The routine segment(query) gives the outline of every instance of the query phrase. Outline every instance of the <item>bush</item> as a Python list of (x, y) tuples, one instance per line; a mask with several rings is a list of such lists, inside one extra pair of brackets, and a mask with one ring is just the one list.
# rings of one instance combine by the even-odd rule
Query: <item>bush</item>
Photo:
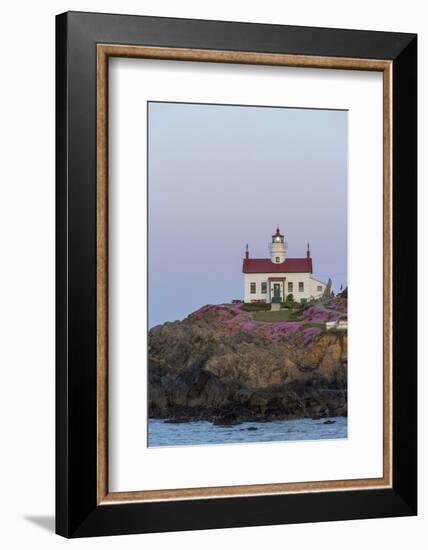
[(346, 287), (342, 292), (338, 294), (338, 297), (345, 298), (347, 299), (348, 295), (348, 287)]
[(289, 293), (291, 294), (288, 294), (284, 303), (283, 302), (284, 307), (289, 308), (293, 308), (295, 305), (293, 294)]

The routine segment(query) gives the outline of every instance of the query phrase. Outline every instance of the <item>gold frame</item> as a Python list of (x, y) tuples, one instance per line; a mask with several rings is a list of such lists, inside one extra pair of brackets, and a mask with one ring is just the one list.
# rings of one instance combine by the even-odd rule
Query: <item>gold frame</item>
[[(176, 48), (97, 44), (97, 51), (97, 504), (102, 505), (112, 503), (195, 498), (243, 496), (269, 494), (340, 490), (392, 488), (392, 259), (392, 62), (383, 60), (258, 53), (254, 52), (223, 51)], [(122, 57), (247, 64), (374, 71), (383, 72), (383, 244), (384, 248), (383, 271), (383, 473), (382, 478), (348, 480), (263, 484), (235, 486), (120, 492), (109, 492), (108, 486), (108, 256), (108, 57)]]

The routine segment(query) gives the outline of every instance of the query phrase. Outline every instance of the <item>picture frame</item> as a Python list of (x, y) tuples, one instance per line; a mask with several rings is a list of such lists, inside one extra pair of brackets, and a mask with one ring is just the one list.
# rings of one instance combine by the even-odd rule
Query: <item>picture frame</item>
[[(412, 34), (302, 27), (74, 12), (67, 12), (56, 17), (56, 457), (56, 532), (64, 537), (78, 537), (356, 519), (415, 515), (417, 511), (417, 410), (416, 343), (417, 307), (416, 284), (417, 257), (416, 238), (416, 144), (417, 36)], [(108, 390), (108, 66), (111, 57), (140, 58), (217, 63), (372, 71), (383, 73), (383, 461), (382, 478), (280, 484), (154, 491), (150, 496), (138, 490), (122, 493), (108, 491)], [(411, 300), (405, 289), (413, 288)]]

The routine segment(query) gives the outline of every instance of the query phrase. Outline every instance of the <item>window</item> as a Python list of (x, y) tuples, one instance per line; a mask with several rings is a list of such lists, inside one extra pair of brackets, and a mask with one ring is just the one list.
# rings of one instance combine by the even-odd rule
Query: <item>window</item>
[(320, 292), (322, 291), (322, 286), (320, 285), (317, 286), (317, 291)]
[(251, 283), (250, 284), (250, 293), (252, 294), (256, 294), (256, 284), (257, 283), (253, 282)]
[(280, 257), (276, 257), (276, 263), (280, 263)]
[(288, 282), (288, 293), (292, 293), (293, 291), (293, 282)]
[(304, 292), (304, 284), (303, 282), (299, 282), (299, 292)]
[(267, 284), (266, 282), (262, 282), (261, 285), (261, 293), (266, 294), (267, 292)]

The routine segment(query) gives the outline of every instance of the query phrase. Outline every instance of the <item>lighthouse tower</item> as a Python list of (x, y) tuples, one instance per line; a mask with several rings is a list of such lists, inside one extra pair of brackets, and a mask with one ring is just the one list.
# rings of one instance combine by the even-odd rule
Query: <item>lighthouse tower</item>
[(287, 250), (287, 246), (284, 240), (284, 235), (281, 234), (279, 227), (278, 226), (274, 235), (272, 235), (272, 241), (270, 244), (270, 254), (272, 263), (281, 263), (285, 261), (286, 257)]

